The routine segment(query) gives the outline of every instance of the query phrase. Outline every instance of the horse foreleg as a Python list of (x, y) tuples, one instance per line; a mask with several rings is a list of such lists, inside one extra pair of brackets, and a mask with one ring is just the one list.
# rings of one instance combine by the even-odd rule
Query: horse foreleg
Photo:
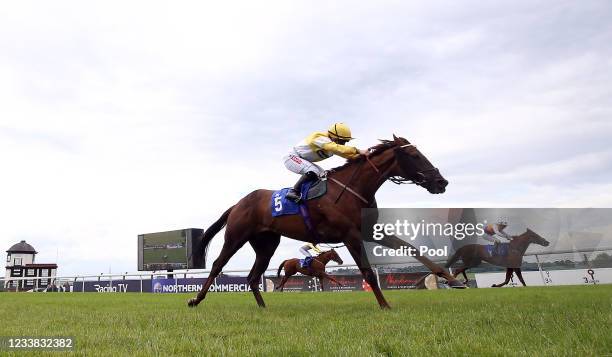
[(492, 287), (501, 287), (507, 285), (511, 279), (513, 271), (513, 269), (511, 268), (507, 268), (505, 281), (503, 283), (499, 284), (493, 284)]
[(355, 230), (349, 234), (349, 238), (345, 240), (345, 244), (367, 283), (369, 284), (372, 289), (381, 308), (389, 310), (390, 306), (384, 297), (380, 288), (378, 282), (365, 253), (365, 249), (359, 232)]
[(462, 273), (462, 274), (464, 278), (464, 283), (466, 286), (469, 282), (469, 280), (466, 274), (466, 272), (467, 268), (464, 268), (461, 273)]
[(514, 269), (514, 270), (518, 278), (524, 287), (526, 284), (522, 276), (522, 273), (520, 268), (519, 268)]
[(414, 258), (423, 264), (435, 274), (446, 279), (450, 287), (457, 288), (465, 288), (465, 286), (454, 278), (450, 273), (440, 266), (436, 264), (426, 257), (420, 254), (418, 250), (412, 245), (402, 240), (395, 236), (387, 236), (378, 242), (378, 243), (385, 246), (396, 249), (399, 248), (406, 247), (414, 249), (415, 254)]
[(321, 291), (325, 291), (324, 288), (323, 282), (323, 278), (324, 277), (320, 276), (318, 278), (321, 290)]
[(326, 278), (331, 281), (338, 285), (338, 286), (342, 287), (343, 285), (334, 278), (326, 273), (323, 273), (322, 278)]
[(259, 285), (262, 275), (268, 267), (270, 260), (280, 241), (280, 236), (275, 234), (268, 233), (264, 234), (261, 234), (249, 241), (256, 254), (256, 259), (252, 268), (249, 274), (248, 281), (250, 287), (259, 307), (266, 307), (259, 289)]

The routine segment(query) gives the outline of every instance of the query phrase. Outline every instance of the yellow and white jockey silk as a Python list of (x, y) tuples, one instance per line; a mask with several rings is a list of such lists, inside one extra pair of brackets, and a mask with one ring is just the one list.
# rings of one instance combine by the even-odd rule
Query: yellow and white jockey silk
[(495, 243), (499, 243), (503, 242), (503, 238), (504, 239), (511, 241), (514, 237), (511, 236), (503, 230), (500, 230), (498, 226), (493, 224), (489, 224), (485, 226), (484, 230), (486, 234), (482, 237), (486, 240)]
[(359, 152), (357, 148), (351, 146), (341, 145), (334, 142), (330, 139), (327, 133), (319, 132), (314, 132), (295, 146), (294, 147), (294, 152), (300, 157), (308, 161), (313, 162), (321, 161), (334, 155), (338, 155), (344, 158), (350, 158), (359, 154)]
[(311, 250), (317, 254), (320, 254), (322, 251), (318, 246), (311, 243), (306, 243), (302, 248), (307, 251), (310, 250)]

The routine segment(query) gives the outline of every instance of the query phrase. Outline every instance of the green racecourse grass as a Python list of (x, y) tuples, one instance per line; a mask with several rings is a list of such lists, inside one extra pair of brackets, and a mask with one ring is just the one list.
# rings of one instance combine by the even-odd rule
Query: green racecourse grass
[(387, 311), (379, 310), (372, 293), (362, 292), (336, 293), (263, 293), (268, 309), (258, 309), (251, 293), (212, 293), (195, 309), (187, 308), (186, 301), (192, 294), (28, 293), (0, 293), (0, 336), (66, 335), (76, 337), (76, 355), (287, 355), (292, 356), (331, 355), (552, 355), (612, 355), (612, 285), (589, 286), (421, 291), (385, 291), (386, 296), (394, 309)]

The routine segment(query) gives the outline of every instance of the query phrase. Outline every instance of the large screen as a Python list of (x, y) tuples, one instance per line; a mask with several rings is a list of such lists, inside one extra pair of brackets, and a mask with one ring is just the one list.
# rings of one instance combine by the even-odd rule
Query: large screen
[(150, 271), (182, 269), (205, 268), (205, 259), (206, 251), (201, 249), (201, 241), (202, 229), (189, 228), (188, 229), (142, 234), (138, 236), (138, 269), (142, 271)]

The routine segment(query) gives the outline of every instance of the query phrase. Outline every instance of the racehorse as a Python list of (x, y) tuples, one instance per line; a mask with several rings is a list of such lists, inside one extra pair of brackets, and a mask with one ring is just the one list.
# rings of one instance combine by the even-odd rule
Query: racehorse
[(505, 281), (500, 284), (494, 284), (493, 287), (500, 287), (508, 284), (514, 271), (524, 287), (526, 285), (522, 276), (521, 268), (523, 256), (529, 245), (533, 243), (543, 246), (548, 246), (549, 242), (528, 228), (523, 234), (516, 236), (510, 241), (507, 255), (491, 255), (487, 249), (487, 245), (475, 244), (468, 244), (458, 249), (451, 257), (446, 264), (447, 269), (460, 258), (463, 262), (463, 266), (457, 269), (453, 275), (455, 277), (461, 273), (465, 280), (465, 285), (469, 281), (465, 272), (466, 270), (480, 265), (483, 260), (495, 265), (507, 268)]
[[(346, 164), (327, 173), (328, 189), (326, 195), (304, 202), (310, 214), (314, 229), (309, 229), (301, 215), (286, 215), (273, 217), (270, 204), (273, 191), (261, 189), (253, 191), (223, 213), (220, 218), (205, 231), (202, 238), (202, 247), (206, 247), (214, 236), (227, 225), (223, 248), (212, 266), (209, 276), (196, 296), (188, 301), (189, 307), (197, 306), (205, 297), (209, 288), (226, 263), (248, 241), (257, 255), (248, 277), (248, 282), (259, 307), (266, 307), (258, 287), (261, 277), (280, 242), (281, 236), (312, 243), (344, 243), (374, 294), (381, 308), (389, 308), (366, 256), (361, 233), (361, 209), (376, 207), (375, 194), (382, 184), (389, 180), (397, 184), (410, 182), (422, 187), (432, 194), (442, 194), (449, 183), (423, 154), (408, 140), (394, 136), (392, 140), (384, 140), (379, 144), (369, 149), (369, 153), (347, 160)], [(451, 287), (465, 287), (444, 269), (423, 256), (417, 255), (417, 259), (437, 275), (445, 277)], [(394, 236), (387, 236), (377, 243), (396, 249), (412, 245)]]
[(334, 249), (322, 253), (315, 257), (313, 259), (309, 267), (305, 268), (301, 267), (299, 259), (295, 258), (283, 261), (278, 268), (277, 277), (280, 277), (280, 273), (284, 267), (285, 275), (277, 288), (282, 292), (285, 284), (290, 277), (298, 273), (318, 278), (321, 286), (321, 290), (323, 290), (323, 278), (327, 279), (341, 286), (343, 285), (325, 272), (325, 267), (331, 259), (340, 265), (344, 264), (342, 260)]

